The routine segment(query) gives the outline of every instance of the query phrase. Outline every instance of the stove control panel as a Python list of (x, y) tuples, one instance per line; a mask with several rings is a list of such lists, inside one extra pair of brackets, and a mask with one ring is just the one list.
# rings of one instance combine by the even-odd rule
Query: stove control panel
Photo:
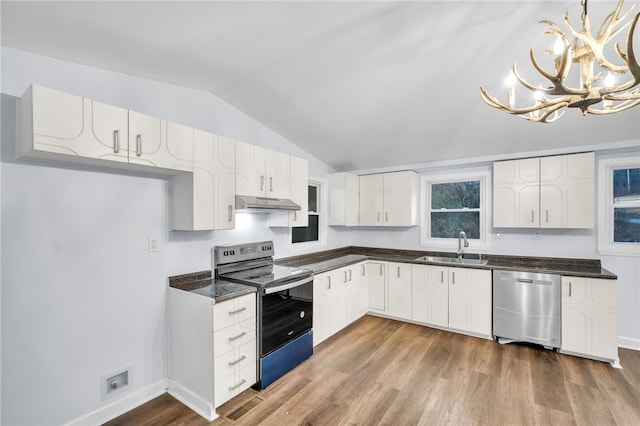
[(215, 261), (216, 265), (226, 264), (251, 260), (266, 257), (270, 257), (274, 256), (273, 241), (262, 242), (224, 246), (218, 246), (214, 247)]

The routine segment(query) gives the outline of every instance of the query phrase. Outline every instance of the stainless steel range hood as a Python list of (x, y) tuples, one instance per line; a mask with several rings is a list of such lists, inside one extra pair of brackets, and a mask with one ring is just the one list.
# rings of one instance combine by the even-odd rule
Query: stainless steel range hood
[(235, 199), (236, 205), (236, 211), (241, 212), (261, 212), (265, 213), (277, 211), (296, 211), (301, 210), (301, 207), (289, 199), (271, 198), (250, 196), (240, 195), (236, 195)]

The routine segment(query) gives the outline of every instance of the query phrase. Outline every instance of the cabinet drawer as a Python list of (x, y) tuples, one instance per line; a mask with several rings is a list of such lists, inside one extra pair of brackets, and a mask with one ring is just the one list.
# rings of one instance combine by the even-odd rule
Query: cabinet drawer
[(214, 379), (216, 382), (233, 374), (237, 371), (249, 365), (256, 366), (256, 353), (257, 355), (256, 341), (253, 340), (240, 345), (236, 350), (228, 351), (215, 358), (214, 363)]
[(236, 350), (245, 343), (256, 340), (256, 322), (255, 318), (250, 318), (242, 322), (218, 331), (214, 332), (214, 345), (213, 350), (215, 358), (225, 353)]
[(229, 376), (216, 382), (214, 386), (214, 398), (215, 402), (214, 405), (216, 408), (253, 385), (257, 380), (257, 371), (255, 365), (248, 365), (243, 368), (238, 370), (237, 374)]
[(250, 294), (229, 300), (213, 305), (213, 327), (214, 331), (222, 329), (241, 322), (249, 318), (255, 317), (256, 313), (256, 303), (255, 294)]

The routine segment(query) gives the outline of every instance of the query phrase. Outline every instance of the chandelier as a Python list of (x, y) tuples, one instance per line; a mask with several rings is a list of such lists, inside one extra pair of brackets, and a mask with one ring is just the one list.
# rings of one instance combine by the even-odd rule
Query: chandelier
[[(623, 0), (619, 0), (615, 10), (606, 17), (596, 37), (592, 33), (587, 7), (587, 0), (581, 0), (582, 10), (582, 31), (576, 31), (569, 22), (569, 11), (565, 13), (565, 24), (574, 42), (570, 42), (568, 35), (556, 24), (547, 20), (539, 21), (549, 26), (545, 33), (556, 37), (553, 51), (547, 51), (553, 58), (555, 71), (551, 73), (544, 70), (536, 60), (533, 49), (529, 49), (531, 61), (537, 71), (552, 84), (546, 87), (532, 85), (520, 76), (514, 62), (507, 84), (507, 104), (503, 104), (481, 87), (481, 99), (490, 106), (532, 121), (549, 123), (557, 120), (565, 114), (563, 108), (579, 108), (585, 116), (587, 113), (600, 115), (621, 112), (640, 104), (640, 66), (633, 51), (633, 37), (640, 13), (625, 23), (621, 23), (630, 15), (635, 5), (620, 17)], [(621, 32), (630, 26), (627, 37), (626, 54), (616, 41), (615, 51), (624, 64), (614, 64), (605, 57), (605, 45)], [(515, 87), (518, 82), (533, 94), (532, 105), (527, 107), (515, 107)], [(579, 64), (579, 82), (572, 88), (568, 80), (573, 62)], [(603, 79), (602, 72), (594, 73), (594, 64), (596, 60), (602, 70), (608, 73)], [(616, 85), (616, 75), (623, 76), (626, 80)]]

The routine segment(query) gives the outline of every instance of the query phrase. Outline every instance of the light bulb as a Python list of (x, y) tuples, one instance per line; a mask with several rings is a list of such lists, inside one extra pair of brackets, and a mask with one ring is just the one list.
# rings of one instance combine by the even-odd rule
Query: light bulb
[(517, 81), (516, 77), (513, 71), (510, 71), (505, 80), (507, 87), (514, 87)]
[(614, 86), (615, 82), (615, 76), (610, 72), (608, 72), (604, 82), (605, 87), (610, 87)]
[(562, 38), (561, 37), (557, 37), (555, 42), (553, 46), (553, 54), (558, 55), (562, 54), (566, 46)]
[(536, 90), (533, 94), (534, 99), (537, 101), (539, 101), (543, 99), (544, 95), (544, 93), (540, 90)]

